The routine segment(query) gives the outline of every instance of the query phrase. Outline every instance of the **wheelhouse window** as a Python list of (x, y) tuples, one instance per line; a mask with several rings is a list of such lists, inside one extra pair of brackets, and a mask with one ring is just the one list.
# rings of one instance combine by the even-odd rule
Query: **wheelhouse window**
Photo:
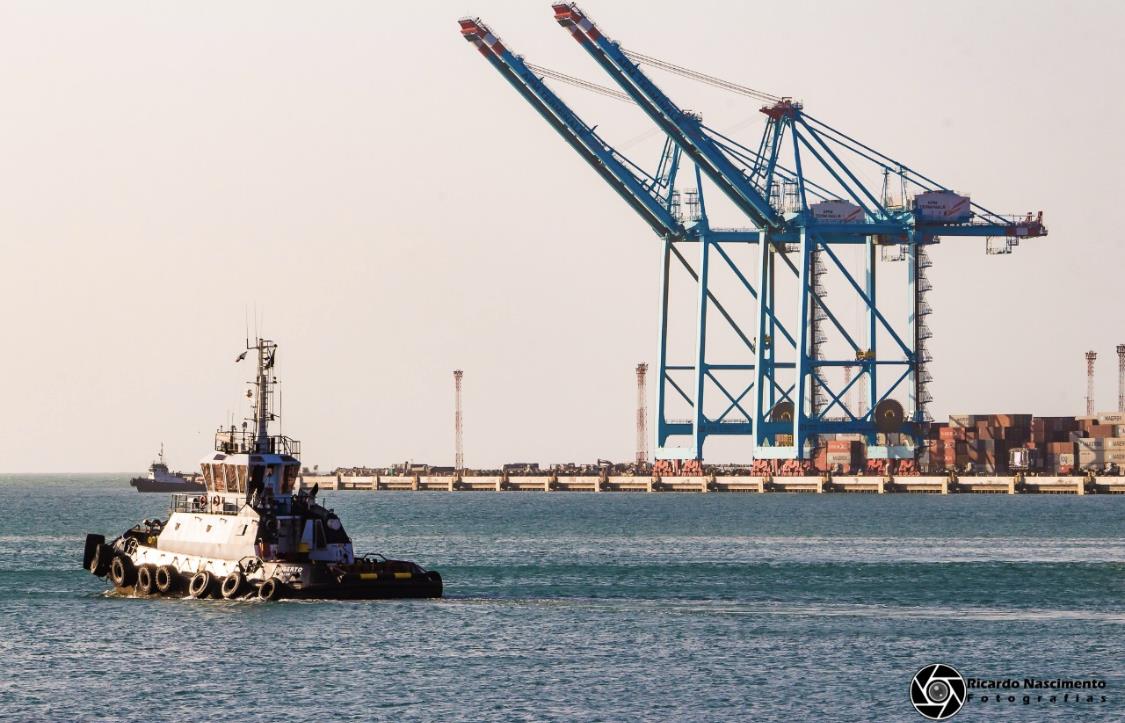
[[(227, 485), (227, 491), (232, 492), (245, 493), (246, 489), (245, 484), (245, 468), (235, 465), (225, 465), (225, 473)], [(243, 470), (242, 474), (238, 474), (240, 470)]]
[(214, 485), (213, 490), (217, 492), (226, 492), (226, 487), (223, 470), (224, 465), (218, 464), (214, 464), (212, 467), (212, 473)]
[(211, 465), (209, 464), (201, 464), (205, 485), (209, 489), (213, 489), (213, 479)]

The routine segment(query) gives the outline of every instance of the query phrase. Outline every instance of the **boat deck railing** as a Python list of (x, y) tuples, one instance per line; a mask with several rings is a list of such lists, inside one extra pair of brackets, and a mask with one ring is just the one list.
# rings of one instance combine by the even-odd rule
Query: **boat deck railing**
[(243, 505), (238, 502), (232, 502), (224, 498), (220, 498), (218, 503), (214, 502), (215, 496), (209, 497), (204, 493), (174, 493), (171, 506), (171, 512), (220, 514), (229, 515), (237, 515)]
[[(215, 434), (215, 449), (226, 454), (252, 454), (258, 451), (257, 437), (253, 432), (234, 430), (219, 430)], [(283, 435), (272, 435), (266, 438), (263, 451), (270, 454), (282, 454), (299, 457), (301, 450), (301, 445), (299, 441)]]

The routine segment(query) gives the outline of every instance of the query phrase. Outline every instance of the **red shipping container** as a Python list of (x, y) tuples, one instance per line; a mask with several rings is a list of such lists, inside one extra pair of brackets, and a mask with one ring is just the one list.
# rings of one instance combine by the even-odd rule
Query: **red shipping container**
[(943, 440), (962, 440), (966, 439), (965, 428), (944, 427), (939, 432), (939, 438)]

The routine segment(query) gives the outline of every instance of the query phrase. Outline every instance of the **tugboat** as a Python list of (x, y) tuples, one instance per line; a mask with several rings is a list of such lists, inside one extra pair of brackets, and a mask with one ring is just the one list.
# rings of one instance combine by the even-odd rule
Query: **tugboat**
[(158, 459), (150, 465), (147, 476), (133, 478), (129, 483), (140, 492), (201, 492), (205, 490), (203, 483), (198, 481), (195, 474), (188, 477), (179, 472), (170, 471), (164, 459), (164, 448), (162, 443)]
[(251, 350), (257, 352), (257, 373), (246, 395), (254, 400), (253, 429), (220, 428), (216, 434), (214, 451), (201, 461), (204, 492), (173, 494), (168, 519), (146, 519), (107, 543), (103, 534), (87, 534), (82, 565), (94, 575), (108, 579), (120, 594), (275, 600), (279, 598), (322, 599), (441, 598), (443, 587), (441, 576), (414, 563), (371, 553), (357, 556), (337, 514), (317, 502), (318, 485), (307, 491), (300, 482), (300, 442), (286, 436), (270, 434), (270, 422), (278, 419), (271, 409), (277, 344), (259, 337), (236, 359), (241, 362)]

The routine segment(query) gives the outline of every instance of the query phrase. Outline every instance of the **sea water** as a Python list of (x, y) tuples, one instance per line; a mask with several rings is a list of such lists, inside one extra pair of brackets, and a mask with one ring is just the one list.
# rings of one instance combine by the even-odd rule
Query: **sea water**
[(446, 596), (442, 600), (272, 603), (126, 598), (107, 593), (108, 584), (81, 569), (84, 534), (98, 531), (110, 539), (141, 519), (166, 515), (169, 495), (136, 493), (123, 475), (2, 475), (0, 481), (0, 716), (6, 720), (523, 720), (532, 721), (925, 720), (910, 706), (909, 680), (925, 664), (949, 663), (968, 679), (1100, 679), (1093, 701), (1044, 692), (975, 690), (956, 720), (1125, 720), (1125, 497), (1100, 496), (586, 493), (323, 492), (321, 500), (340, 515), (357, 549), (412, 560), (443, 574)]

